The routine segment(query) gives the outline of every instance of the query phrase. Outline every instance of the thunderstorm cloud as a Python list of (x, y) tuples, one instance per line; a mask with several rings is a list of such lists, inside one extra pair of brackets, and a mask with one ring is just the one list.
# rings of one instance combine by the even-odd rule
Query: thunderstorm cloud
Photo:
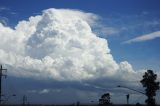
[(96, 35), (92, 29), (92, 27), (96, 26), (96, 20), (100, 17), (95, 14), (83, 12), (84, 11), (65, 9), (56, 9), (52, 8), (43, 11), (41, 15), (32, 16), (27, 20), (20, 21), (14, 28), (8, 27), (0, 23), (0, 36), (1, 40), (0, 45), (0, 63), (6, 65), (9, 69), (9, 74), (14, 76), (21, 77), (26, 77), (38, 79), (51, 79), (59, 81), (75, 81), (96, 79), (108, 77), (126, 79), (136, 79), (137, 72), (133, 70), (132, 66), (126, 61), (118, 63), (115, 61), (108, 46), (107, 40)]

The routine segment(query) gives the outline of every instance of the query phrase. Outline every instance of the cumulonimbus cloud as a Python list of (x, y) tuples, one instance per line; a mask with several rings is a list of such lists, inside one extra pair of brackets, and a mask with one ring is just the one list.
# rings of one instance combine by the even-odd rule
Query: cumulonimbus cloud
[(157, 32), (154, 32), (140, 36), (129, 40), (122, 43), (131, 43), (138, 42), (142, 42), (155, 39), (160, 37), (160, 31), (155, 31)]
[(25, 77), (43, 78), (47, 78), (57, 80), (69, 80), (67, 81), (75, 80), (79, 80), (96, 79), (106, 77), (117, 77), (126, 78), (124, 74), (130, 75), (130, 79), (136, 72), (132, 68), (132, 66), (126, 61), (119, 64), (115, 61), (112, 55), (108, 46), (107, 40), (99, 37), (92, 31), (92, 25), (96, 25), (95, 23), (98, 16), (94, 14), (82, 12), (83, 11), (64, 9), (55, 9), (51, 8), (43, 11), (42, 15), (35, 16), (31, 16), (28, 21), (23, 20), (18, 23), (14, 29), (4, 26), (0, 23), (0, 36), (1, 40), (0, 45), (0, 63), (5, 64), (10, 68), (9, 74), (16, 76)]

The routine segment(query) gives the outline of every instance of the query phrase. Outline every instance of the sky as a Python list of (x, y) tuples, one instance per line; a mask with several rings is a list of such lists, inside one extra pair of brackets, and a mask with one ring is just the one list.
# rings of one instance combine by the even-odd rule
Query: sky
[[(116, 103), (126, 103), (126, 94), (130, 94), (130, 103), (135, 103), (137, 102), (144, 103), (145, 99), (145, 96), (129, 90), (120, 88), (117, 88), (117, 85), (122, 85), (144, 91), (139, 81), (141, 80), (144, 72), (148, 69), (151, 69), (160, 76), (159, 68), (160, 50), (160, 13), (159, 0), (124, 0), (120, 1), (114, 0), (68, 0), (70, 1), (64, 0), (16, 0), (12, 1), (6, 0), (0, 0), (0, 36), (1, 40), (0, 45), (0, 63), (9, 70), (7, 72), (8, 78), (3, 80), (3, 91), (9, 99), (8, 100), (9, 103), (22, 103), (23, 94), (27, 96), (30, 103), (42, 103), (55, 104), (66, 103), (70, 104), (79, 101), (82, 103), (92, 103), (90, 102), (97, 103), (101, 95), (107, 92), (111, 93), (111, 102)], [(16, 93), (17, 97), (10, 97), (9, 95), (13, 94)], [(158, 90), (157, 97), (158, 102), (160, 95)]]

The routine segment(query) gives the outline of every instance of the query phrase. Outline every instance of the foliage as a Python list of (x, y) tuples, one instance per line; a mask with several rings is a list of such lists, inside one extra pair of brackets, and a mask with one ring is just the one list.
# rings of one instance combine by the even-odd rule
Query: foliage
[(143, 79), (140, 81), (142, 84), (145, 89), (146, 87), (145, 91), (146, 97), (147, 95), (147, 100), (144, 102), (146, 102), (148, 106), (155, 106), (155, 100), (156, 92), (160, 87), (159, 86), (159, 82), (156, 81), (157, 77), (157, 74), (153, 74), (155, 73), (151, 70), (147, 70), (147, 72), (145, 72), (144, 76), (143, 74)]
[(99, 100), (99, 104), (102, 106), (106, 106), (110, 104), (110, 94), (108, 93), (104, 93), (106, 94), (103, 94)]

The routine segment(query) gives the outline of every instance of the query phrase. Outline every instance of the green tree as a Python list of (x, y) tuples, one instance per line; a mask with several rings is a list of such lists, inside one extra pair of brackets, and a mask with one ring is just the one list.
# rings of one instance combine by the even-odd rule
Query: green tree
[(142, 84), (145, 89), (146, 87), (145, 91), (146, 97), (147, 95), (147, 100), (145, 101), (147, 104), (147, 106), (155, 106), (155, 100), (156, 92), (160, 87), (159, 86), (159, 82), (156, 81), (157, 77), (157, 74), (153, 74), (155, 73), (151, 70), (147, 70), (147, 72), (145, 72), (144, 76), (143, 74), (143, 79), (140, 81)]

